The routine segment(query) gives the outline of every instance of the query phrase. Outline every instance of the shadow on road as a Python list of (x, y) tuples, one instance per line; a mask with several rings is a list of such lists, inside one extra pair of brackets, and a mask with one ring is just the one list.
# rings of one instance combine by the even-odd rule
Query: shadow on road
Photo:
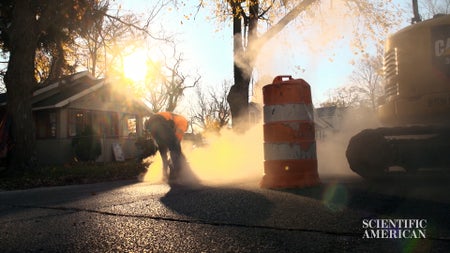
[(179, 214), (204, 222), (223, 224), (257, 224), (262, 220), (266, 219), (270, 215), (273, 204), (262, 195), (251, 191), (224, 186), (209, 186), (201, 185), (200, 181), (193, 171), (189, 164), (185, 162), (178, 178), (174, 182), (169, 182), (171, 189), (160, 200), (166, 207)]
[(65, 206), (82, 201), (88, 202), (90, 199), (94, 199), (105, 193), (116, 190), (138, 183), (138, 180), (125, 180), (121, 181), (107, 182), (93, 184), (79, 185), (57, 186), (37, 188), (22, 190), (0, 192), (0, 217), (7, 216), (11, 212), (17, 212), (20, 210), (25, 212), (30, 208)]
[(269, 216), (273, 207), (273, 203), (266, 199), (263, 195), (242, 189), (223, 187), (195, 186), (172, 186), (170, 191), (160, 199), (162, 203), (170, 209), (181, 215), (187, 216), (201, 221), (228, 224), (238, 224), (255, 225)]

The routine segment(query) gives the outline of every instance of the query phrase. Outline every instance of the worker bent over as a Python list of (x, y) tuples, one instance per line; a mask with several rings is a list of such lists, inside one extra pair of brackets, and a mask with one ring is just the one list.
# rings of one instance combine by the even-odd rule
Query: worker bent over
[[(172, 182), (177, 179), (182, 169), (186, 162), (186, 160), (182, 152), (180, 143), (188, 127), (188, 121), (183, 116), (168, 112), (161, 112), (151, 116), (145, 123), (146, 130), (149, 131), (156, 143), (163, 163), (163, 175), (165, 180)], [(170, 152), (170, 161), (168, 157), (168, 152)]]

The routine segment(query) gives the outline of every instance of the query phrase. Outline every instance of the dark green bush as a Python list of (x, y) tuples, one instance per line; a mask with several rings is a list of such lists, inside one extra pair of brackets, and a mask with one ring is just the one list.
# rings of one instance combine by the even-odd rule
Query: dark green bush
[(75, 157), (80, 161), (95, 161), (101, 154), (101, 146), (100, 139), (99, 135), (95, 133), (95, 132), (91, 126), (86, 126), (83, 131), (72, 139), (72, 147), (74, 151)]

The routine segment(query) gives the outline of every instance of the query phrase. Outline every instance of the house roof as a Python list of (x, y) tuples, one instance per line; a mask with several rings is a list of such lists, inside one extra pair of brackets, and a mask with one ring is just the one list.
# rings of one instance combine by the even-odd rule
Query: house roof
[[(70, 104), (70, 103), (79, 99), (101, 88), (109, 85), (104, 79), (96, 79), (87, 71), (83, 71), (62, 78), (55, 81), (44, 87), (36, 89), (33, 93), (32, 100), (32, 106), (34, 111), (55, 108), (60, 108)], [(0, 104), (4, 98), (4, 104), (6, 104), (6, 94), (0, 94)], [(136, 104), (149, 110), (144, 104), (136, 100)]]
[(334, 116), (336, 112), (337, 107), (335, 106), (331, 106), (329, 107), (325, 107), (317, 108), (315, 109), (318, 117), (327, 117)]
[[(32, 95), (32, 103), (34, 108), (36, 106), (41, 107), (42, 105), (47, 106), (52, 102), (50, 98), (49, 101), (42, 101), (54, 95), (53, 101), (60, 100), (58, 101), (64, 100), (65, 97), (70, 96), (70, 94), (77, 93), (76, 89), (77, 90), (81, 90), (86, 88), (81, 87), (84, 85), (72, 85), (75, 84), (84, 83), (85, 85), (91, 82), (82, 82), (82, 80), (87, 81), (87, 79), (95, 80), (91, 75), (90, 75), (88, 71), (83, 71), (55, 80), (48, 85), (35, 89)], [(6, 105), (7, 101), (7, 93), (2, 93), (0, 96), (0, 105)], [(40, 106), (39, 103), (43, 103)]]
[(340, 116), (347, 108), (343, 108), (334, 106), (330, 106), (328, 107), (314, 108), (315, 114), (315, 122), (318, 127), (323, 128), (334, 128), (333, 122), (332, 118), (335, 118)]
[(62, 79), (43, 88), (36, 90), (33, 94), (33, 110), (37, 110), (53, 108), (59, 108), (69, 104), (69, 103), (78, 99), (96, 90), (97, 90), (105, 85), (104, 79), (96, 79), (91, 76), (86, 70), (85, 72), (81, 72)]
[(341, 114), (347, 110), (347, 107), (342, 107), (331, 106), (327, 107), (315, 108), (315, 109), (317, 116), (322, 117), (333, 117), (337, 115), (337, 114)]

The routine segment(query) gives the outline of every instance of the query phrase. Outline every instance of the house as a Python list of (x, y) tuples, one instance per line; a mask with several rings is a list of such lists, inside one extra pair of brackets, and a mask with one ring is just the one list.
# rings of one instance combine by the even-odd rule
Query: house
[(341, 129), (342, 124), (345, 112), (346, 112), (347, 108), (343, 108), (334, 106), (330, 106), (328, 107), (314, 108), (314, 118), (316, 134), (316, 139), (320, 140), (326, 138), (327, 135), (337, 132)]
[(63, 164), (73, 160), (72, 139), (87, 126), (91, 126), (100, 137), (101, 143), (101, 154), (97, 161), (111, 162), (116, 159), (113, 149), (113, 145), (120, 152), (124, 159), (129, 159), (137, 156), (138, 152), (135, 146), (136, 137), (142, 134), (144, 118), (150, 114), (147, 106), (129, 94), (119, 91), (110, 83), (103, 79), (96, 79), (86, 71), (68, 76), (37, 90), (33, 91), (32, 102), (32, 110), (35, 123), (36, 137), (36, 149), (39, 161), (43, 164)]

